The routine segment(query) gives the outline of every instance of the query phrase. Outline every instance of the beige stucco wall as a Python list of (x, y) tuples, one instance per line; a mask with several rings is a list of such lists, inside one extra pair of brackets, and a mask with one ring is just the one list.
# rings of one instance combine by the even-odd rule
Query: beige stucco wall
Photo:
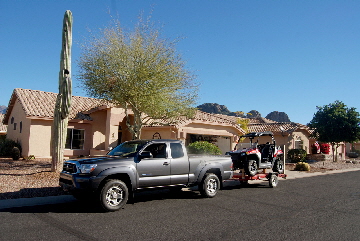
[(93, 113), (90, 115), (93, 120), (92, 126), (93, 138), (92, 143), (93, 141), (92, 148), (95, 149), (100, 150), (104, 150), (105, 148), (105, 143), (106, 127), (107, 111), (105, 110), (101, 110), (103, 111), (98, 111)]
[(31, 119), (31, 124), (29, 138), (29, 151), (27, 155), (24, 156), (26, 156), (33, 155), (37, 157), (51, 157), (51, 132), (52, 120)]
[[(22, 147), (22, 156), (28, 156), (29, 150), (29, 140), (31, 120), (27, 119), (25, 113), (20, 104), (19, 101), (16, 101), (13, 108), (9, 119), (7, 131), (7, 138), (15, 141), (19, 141)], [(13, 123), (11, 123), (12, 118), (14, 119)], [(16, 125), (16, 129), (14, 128)]]

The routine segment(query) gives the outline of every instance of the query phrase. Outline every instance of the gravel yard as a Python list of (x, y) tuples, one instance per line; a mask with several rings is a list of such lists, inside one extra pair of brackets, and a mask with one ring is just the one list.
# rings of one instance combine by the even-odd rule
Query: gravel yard
[[(19, 198), (38, 197), (60, 195), (65, 194), (59, 186), (58, 184), (59, 174), (51, 172), (51, 161), (48, 159), (24, 160), (13, 161), (11, 158), (2, 158), (0, 161), (0, 199), (10, 199)], [(345, 161), (333, 162), (325, 161), (327, 162), (314, 162), (310, 163), (311, 168), (311, 172), (325, 172), (329, 170), (349, 169), (354, 168), (360, 168), (360, 161), (355, 160), (356, 164), (352, 163), (346, 163)], [(286, 168), (290, 171), (294, 169), (295, 164), (287, 164)]]

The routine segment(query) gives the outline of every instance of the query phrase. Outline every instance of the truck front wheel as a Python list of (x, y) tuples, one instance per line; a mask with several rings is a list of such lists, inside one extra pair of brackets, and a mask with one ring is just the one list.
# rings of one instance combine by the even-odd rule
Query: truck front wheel
[(207, 173), (202, 182), (200, 183), (199, 188), (200, 194), (204, 197), (206, 197), (211, 198), (215, 196), (220, 188), (220, 181), (216, 174), (211, 173)]
[(107, 182), (103, 187), (100, 192), (100, 203), (103, 209), (107, 211), (116, 211), (122, 208), (127, 202), (129, 194), (128, 189), (125, 183), (120, 180), (117, 180), (113, 179), (108, 181)]

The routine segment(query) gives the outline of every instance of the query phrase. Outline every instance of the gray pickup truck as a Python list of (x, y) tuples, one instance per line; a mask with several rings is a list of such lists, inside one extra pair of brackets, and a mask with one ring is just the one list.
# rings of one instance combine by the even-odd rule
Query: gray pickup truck
[(59, 182), (63, 189), (68, 191), (77, 198), (86, 200), (90, 197), (99, 204), (105, 211), (116, 211), (123, 207), (136, 191), (142, 189), (160, 187), (166, 187), (176, 189), (198, 185), (200, 194), (205, 197), (214, 197), (222, 185), (222, 181), (232, 177), (232, 161), (230, 156), (216, 156), (194, 155), (188, 156), (186, 148), (181, 141), (173, 140), (160, 140), (137, 140), (125, 142), (113, 149), (104, 157), (71, 160), (64, 162), (63, 170), (60, 174), (60, 178)]

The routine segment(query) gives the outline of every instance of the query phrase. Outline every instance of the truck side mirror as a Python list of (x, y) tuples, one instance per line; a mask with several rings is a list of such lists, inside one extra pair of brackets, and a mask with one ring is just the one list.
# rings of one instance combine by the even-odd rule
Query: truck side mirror
[(152, 158), (153, 156), (151, 152), (149, 151), (143, 151), (139, 156), (140, 159), (147, 158)]

